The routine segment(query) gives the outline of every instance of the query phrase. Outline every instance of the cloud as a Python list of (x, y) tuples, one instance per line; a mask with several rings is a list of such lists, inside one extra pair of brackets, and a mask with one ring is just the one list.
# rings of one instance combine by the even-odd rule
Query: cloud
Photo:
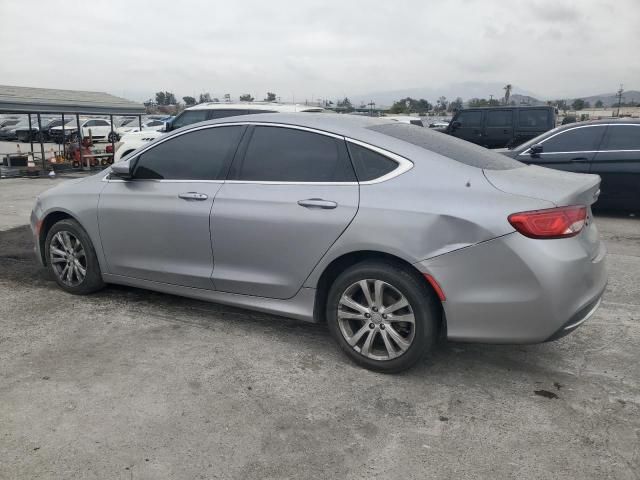
[(362, 92), (451, 85), (471, 81), (512, 83), (546, 97), (578, 96), (614, 90), (620, 82), (637, 89), (638, 68), (633, 66), (637, 48), (637, 26), (640, 22), (640, 2), (633, 0), (583, 0), (571, 4), (554, 0), (454, 0), (443, 2), (416, 0), (375, 1), (365, 0), (287, 0), (227, 2), (213, 2), (202, 0), (110, 0), (79, 1), (5, 0), (0, 2), (0, 81), (7, 84), (107, 91), (139, 100), (151, 97), (156, 90), (172, 90), (179, 97), (207, 91), (216, 96), (247, 93), (259, 98), (273, 90), (285, 100), (319, 97), (330, 98)]

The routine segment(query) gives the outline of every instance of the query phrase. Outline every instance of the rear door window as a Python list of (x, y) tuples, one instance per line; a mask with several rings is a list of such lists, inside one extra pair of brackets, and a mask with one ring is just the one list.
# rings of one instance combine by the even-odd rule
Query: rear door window
[(520, 128), (544, 128), (549, 126), (549, 111), (545, 109), (524, 109), (519, 111), (518, 116), (518, 120)]
[(488, 110), (487, 113), (487, 119), (486, 123), (487, 127), (510, 127), (512, 124), (512, 110)]
[(151, 179), (204, 180), (223, 180), (226, 176), (227, 170), (243, 132), (246, 127), (242, 126), (207, 128), (190, 132), (170, 138), (139, 155), (133, 174), (134, 179)]
[(243, 159), (237, 165), (234, 163), (230, 177), (238, 180), (251, 181), (295, 182), (351, 182), (356, 180), (343, 140), (328, 136), (296, 129), (277, 127), (255, 126)]
[(578, 152), (594, 151), (598, 149), (604, 133), (606, 126), (602, 125), (597, 126), (579, 127), (563, 131), (545, 141), (541, 142), (543, 146), (543, 153)]
[(609, 125), (605, 134), (600, 150), (640, 150), (640, 125)]

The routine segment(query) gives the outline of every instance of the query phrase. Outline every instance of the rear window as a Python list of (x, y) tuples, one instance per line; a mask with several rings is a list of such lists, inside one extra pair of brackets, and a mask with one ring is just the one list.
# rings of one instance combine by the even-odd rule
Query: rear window
[(463, 140), (439, 132), (426, 129), (419, 129), (406, 124), (390, 123), (366, 127), (369, 129), (387, 135), (447, 157), (466, 165), (489, 170), (504, 170), (523, 167), (522, 163), (505, 156)]
[(519, 110), (519, 126), (524, 128), (528, 127), (535, 128), (547, 128), (549, 125), (549, 111), (545, 109), (536, 110), (534, 109), (528, 109), (524, 110)]
[(600, 150), (640, 150), (640, 125), (610, 125), (608, 128), (604, 138), (604, 143)]

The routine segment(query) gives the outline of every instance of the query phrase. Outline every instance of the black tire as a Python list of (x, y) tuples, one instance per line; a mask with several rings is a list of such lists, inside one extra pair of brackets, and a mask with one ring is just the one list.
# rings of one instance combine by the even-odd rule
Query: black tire
[[(366, 261), (350, 267), (340, 274), (330, 288), (327, 300), (326, 316), (330, 332), (341, 348), (356, 364), (370, 370), (386, 373), (396, 373), (410, 368), (432, 349), (437, 339), (437, 330), (441, 315), (441, 306), (435, 295), (426, 282), (416, 272), (397, 264), (381, 261)], [(350, 286), (364, 279), (373, 280), (381, 280), (391, 286), (408, 300), (414, 319), (414, 327), (413, 339), (409, 347), (397, 357), (383, 360), (375, 360), (362, 354), (349, 344), (342, 333), (338, 318), (340, 299)], [(380, 324), (375, 330), (383, 328)], [(379, 332), (379, 338), (383, 332)]]
[(107, 138), (108, 142), (115, 142), (119, 141), (119, 137), (117, 133), (115, 132), (110, 132)]
[[(58, 285), (64, 290), (70, 293), (78, 295), (84, 295), (92, 293), (102, 289), (105, 285), (102, 277), (98, 260), (92, 243), (88, 235), (78, 222), (72, 219), (65, 219), (59, 221), (53, 225), (47, 234), (45, 245), (45, 257), (48, 269)], [(86, 273), (83, 279), (76, 285), (69, 285), (62, 280), (52, 261), (52, 255), (51, 251), (53, 238), (60, 232), (68, 232), (79, 241), (84, 253), (83, 259), (83, 264)]]
[(72, 143), (77, 143), (79, 140), (79, 135), (76, 133), (70, 133), (68, 137), (68, 141)]

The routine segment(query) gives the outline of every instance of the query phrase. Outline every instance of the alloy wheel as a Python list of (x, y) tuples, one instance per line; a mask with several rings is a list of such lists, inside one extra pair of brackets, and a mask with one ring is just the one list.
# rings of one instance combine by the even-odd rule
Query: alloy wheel
[(340, 298), (337, 314), (337, 319), (340, 330), (345, 340), (355, 351), (368, 358), (375, 360), (390, 360), (398, 357), (405, 353), (412, 344), (415, 336), (415, 319), (413, 310), (407, 298), (396, 288), (390, 284), (378, 279), (364, 279), (350, 285), (343, 293)]
[(68, 286), (73, 287), (81, 284), (85, 279), (87, 272), (87, 257), (83, 246), (79, 239), (72, 233), (67, 231), (61, 230), (52, 237), (49, 250), (50, 256), (50, 260), (54, 273), (61, 282)]

